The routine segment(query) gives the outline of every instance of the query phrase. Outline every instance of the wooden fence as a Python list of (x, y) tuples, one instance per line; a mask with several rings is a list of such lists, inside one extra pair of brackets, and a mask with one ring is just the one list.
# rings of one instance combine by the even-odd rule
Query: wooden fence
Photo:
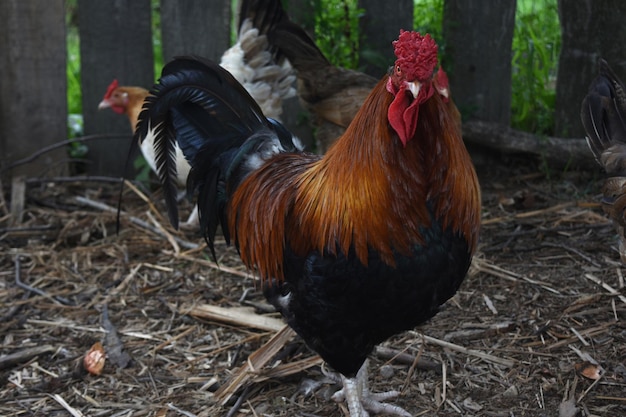
[[(68, 159), (66, 148), (44, 153), (33, 162), (6, 169), (17, 161), (67, 138), (65, 7), (64, 0), (2, 0), (0, 4), (0, 15), (3, 21), (0, 30), (0, 166), (5, 175), (24, 174), (31, 175), (64, 172)], [(97, 105), (111, 80), (116, 78), (123, 84), (150, 87), (154, 81), (152, 33), (150, 0), (77, 0), (80, 41), (82, 98), (85, 135), (104, 135), (102, 139), (88, 142), (87, 173), (121, 176), (130, 144), (130, 132), (127, 120), (110, 112), (97, 112)], [(508, 125), (510, 117), (511, 39), (513, 33), (515, 2), (496, 2), (484, 11), (482, 2), (467, 0), (446, 0), (444, 10), (444, 31), (453, 61), (452, 88), (457, 103), (477, 106), (479, 118)], [(160, 0), (163, 56), (165, 60), (180, 54), (193, 53), (217, 60), (230, 43), (232, 13), (231, 0)], [(359, 6), (366, 11), (360, 22), (368, 46), (391, 60), (392, 52), (389, 42), (396, 37), (399, 28), (412, 28), (414, 0), (359, 0)], [(593, 61), (606, 47), (597, 42), (585, 48), (599, 50), (586, 56), (584, 78), (575, 86), (578, 97), (582, 97), (593, 74)], [(303, 21), (313, 15), (312, 0), (285, 0), (286, 8), (294, 20)], [(571, 30), (563, 35), (573, 39), (594, 37), (593, 33)], [(574, 124), (578, 108), (574, 97), (570, 98), (569, 127)], [(367, 71), (380, 77), (384, 69), (369, 65)], [(295, 125), (296, 114), (287, 115), (287, 124)], [(609, 33), (616, 32), (601, 26), (597, 29)], [(612, 6), (624, 8), (625, 1)], [(575, 137), (581, 132), (572, 128)]]

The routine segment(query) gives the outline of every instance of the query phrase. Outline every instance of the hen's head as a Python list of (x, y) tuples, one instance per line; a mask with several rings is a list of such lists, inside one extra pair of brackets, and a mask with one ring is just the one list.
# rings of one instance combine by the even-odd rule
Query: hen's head
[(433, 75), (438, 61), (437, 54), (438, 48), (436, 43), (428, 34), (424, 36), (417, 32), (401, 31), (398, 40), (393, 42), (394, 50), (397, 59), (393, 67), (390, 71), (389, 78), (387, 82), (387, 90), (396, 97), (389, 108), (388, 114), (389, 122), (398, 135), (404, 146), (413, 137), (417, 125), (419, 105), (429, 99), (434, 94)]
[(111, 108), (115, 113), (122, 114), (126, 112), (129, 100), (129, 95), (128, 91), (125, 91), (124, 87), (119, 87), (118, 81), (115, 78), (108, 87), (102, 101), (98, 104), (98, 109)]

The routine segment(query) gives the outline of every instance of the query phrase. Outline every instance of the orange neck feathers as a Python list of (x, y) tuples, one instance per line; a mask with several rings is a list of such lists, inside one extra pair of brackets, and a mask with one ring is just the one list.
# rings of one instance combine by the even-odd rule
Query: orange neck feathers
[(138, 120), (139, 115), (142, 109), (144, 100), (149, 94), (148, 90), (140, 87), (126, 87), (128, 95), (128, 99), (126, 107), (126, 111), (129, 121), (134, 132), (136, 128)]
[(347, 253), (352, 245), (360, 261), (367, 265), (368, 248), (376, 250), (387, 263), (394, 265), (392, 249), (408, 252), (409, 244), (422, 241), (417, 228), (430, 222), (428, 211), (423, 204), (414, 204), (407, 192), (414, 197), (424, 195), (426, 184), (421, 181), (422, 177), (421, 155), (402, 145), (391, 129), (387, 117), (387, 111), (393, 99), (392, 95), (386, 92), (386, 79), (379, 82), (365, 102), (346, 131), (328, 151), (325, 157), (300, 176), (297, 198), (294, 204), (293, 214), (298, 224), (307, 223), (297, 233), (303, 236), (289, 235), (288, 240), (297, 254), (311, 250)]

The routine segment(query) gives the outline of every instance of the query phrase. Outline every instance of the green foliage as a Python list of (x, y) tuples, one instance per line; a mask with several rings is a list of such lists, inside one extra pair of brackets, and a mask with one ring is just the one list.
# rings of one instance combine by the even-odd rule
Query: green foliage
[(80, 77), (80, 54), (78, 28), (76, 20), (77, 12), (77, 4), (76, 0), (66, 0), (66, 12), (67, 62), (66, 70), (67, 76), (67, 92), (68, 114), (82, 114), (82, 99)]
[(424, 34), (428, 33), (436, 40), (440, 48), (442, 48), (443, 38), (442, 30), (443, 24), (443, 6), (444, 0), (414, 0), (414, 18), (413, 20), (414, 30)]
[(357, 68), (359, 59), (359, 31), (358, 29), (359, 19), (362, 15), (362, 9), (357, 8), (357, 0), (321, 0), (315, 3), (315, 12), (316, 16), (315, 27), (316, 42), (328, 59), (335, 65), (353, 69)]
[[(81, 84), (80, 73), (80, 54), (78, 30), (76, 21), (77, 17), (77, 0), (66, 0), (66, 35), (67, 61), (66, 68), (67, 90), (68, 121), (68, 137), (72, 139), (83, 135), (82, 102)], [(87, 146), (81, 142), (71, 142), (67, 150), (71, 159), (84, 159), (88, 151)]]
[(414, 29), (422, 34), (430, 34), (433, 39), (437, 42), (439, 48), (438, 50), (440, 61), (444, 64), (445, 69), (446, 58), (445, 54), (446, 50), (445, 40), (443, 36), (443, 16), (444, 0), (414, 0), (414, 17), (413, 21)]
[(561, 37), (556, 0), (517, 0), (516, 24), (513, 41), (512, 76), (512, 126), (521, 130), (548, 135), (552, 133), (554, 124), (554, 117), (556, 74), (561, 43)]
[(139, 155), (133, 162), (133, 166), (135, 170), (136, 174), (135, 176), (135, 180), (147, 186), (150, 182), (150, 176), (152, 171), (151, 168), (143, 156), (144, 155)]
[[(561, 37), (556, 0), (517, 0), (516, 20), (512, 48), (512, 127), (525, 131), (548, 135), (552, 133), (554, 122), (554, 114), (556, 74), (561, 43)], [(443, 10), (444, 0), (415, 0), (414, 23), (415, 29), (423, 33), (431, 33), (440, 46), (440, 55), (445, 62), (445, 45), (442, 34)]]

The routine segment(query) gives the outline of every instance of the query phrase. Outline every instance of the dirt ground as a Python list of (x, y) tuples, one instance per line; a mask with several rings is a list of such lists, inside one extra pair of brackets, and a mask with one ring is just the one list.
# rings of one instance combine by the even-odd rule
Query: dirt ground
[[(116, 234), (116, 216), (106, 208), (117, 207), (118, 186), (96, 182), (40, 182), (28, 181), (22, 221), (16, 223), (8, 213), (8, 200), (0, 203), (0, 416), (345, 416), (346, 408), (328, 398), (338, 387), (320, 372), (320, 361), (295, 337), (279, 341), (280, 352), (261, 367), (255, 367), (257, 356), (248, 356), (264, 346), (276, 332), (277, 315), (271, 311), (232, 248), (217, 244), (220, 268), (215, 267), (196, 231), (172, 231), (163, 215), (163, 205), (158, 191), (146, 202), (134, 190), (125, 189), (120, 234)], [(395, 402), (416, 416), (626, 416), (626, 292), (614, 232), (597, 203), (601, 180), (599, 173), (563, 172), (541, 169), (523, 157), (478, 163), (483, 195), (483, 226), (479, 253), (459, 293), (427, 325), (389, 340), (370, 358), (370, 377), (373, 391), (402, 390)], [(108, 357), (99, 376), (85, 371), (82, 360), (95, 342), (101, 342)], [(198, 312), (213, 305), (229, 309), (248, 307), (241, 321), (207, 318)], [(253, 371), (241, 374), (236, 371), (250, 363)], [(4, 199), (10, 196), (9, 184), (4, 184)], [(260, 314), (268, 321), (254, 324)], [(241, 382), (233, 381), (235, 375), (243, 375)]]

